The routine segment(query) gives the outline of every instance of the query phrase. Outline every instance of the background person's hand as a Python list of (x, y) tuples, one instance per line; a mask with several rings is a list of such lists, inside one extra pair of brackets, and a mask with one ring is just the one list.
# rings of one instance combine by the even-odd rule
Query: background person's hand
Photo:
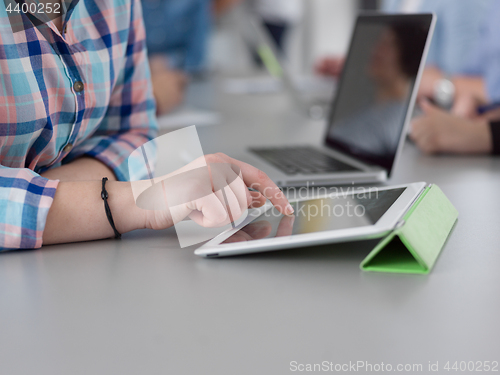
[(460, 93), (462, 94), (456, 95), (454, 103), (451, 112), (457, 116), (464, 118), (472, 119), (477, 117), (477, 111), (480, 105), (478, 98), (474, 95), (470, 93)]
[(423, 152), (428, 154), (443, 153), (459, 153), (467, 154), (492, 152), (492, 143), (490, 129), (487, 121), (466, 119), (456, 116), (444, 111), (433, 105), (426, 100), (422, 100), (420, 105), (424, 113), (424, 115), (414, 120), (411, 125), (411, 132), (410, 137)]
[[(146, 214), (146, 228), (155, 229), (161, 229), (166, 228), (188, 217), (200, 225), (206, 227), (216, 227), (223, 226), (240, 218), (247, 208), (262, 206), (268, 198), (280, 212), (286, 215), (292, 214), (293, 210), (285, 196), (265, 173), (247, 164), (219, 153), (202, 157), (173, 173), (153, 180), (155, 184), (151, 188), (151, 181), (141, 181), (133, 182), (133, 190), (137, 205), (141, 208), (147, 209)], [(258, 191), (248, 191), (249, 186)]]
[(325, 57), (318, 61), (314, 69), (317, 74), (325, 76), (336, 77), (340, 76), (344, 66), (345, 58), (341, 57)]

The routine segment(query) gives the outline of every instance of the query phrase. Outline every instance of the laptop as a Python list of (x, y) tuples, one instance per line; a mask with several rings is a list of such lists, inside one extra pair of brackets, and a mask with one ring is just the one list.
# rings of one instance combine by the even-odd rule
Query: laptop
[(304, 186), (322, 186), (342, 184), (383, 182), (389, 179), (401, 154), (426, 58), (437, 16), (430, 14), (362, 14), (357, 17), (344, 69), (339, 80), (336, 95), (331, 104), (326, 133), (321, 144), (294, 144), (271, 147), (251, 147), (237, 157), (262, 170), (281, 187)]

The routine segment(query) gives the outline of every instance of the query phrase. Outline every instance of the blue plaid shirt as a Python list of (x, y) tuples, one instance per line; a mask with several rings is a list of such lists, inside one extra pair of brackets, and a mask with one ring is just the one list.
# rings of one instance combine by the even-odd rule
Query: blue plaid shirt
[[(156, 136), (157, 130), (145, 44), (145, 33), (140, 0), (73, 0), (68, 7), (61, 33), (52, 22), (14, 32), (7, 10), (3, 3), (0, 9), (0, 249), (40, 248), (47, 215), (59, 183), (39, 176), (43, 171), (69, 162), (84, 155), (96, 158), (112, 169), (119, 180), (128, 180), (128, 157), (135, 149)], [(23, 22), (28, 25), (31, 21), (26, 15), (22, 15)]]

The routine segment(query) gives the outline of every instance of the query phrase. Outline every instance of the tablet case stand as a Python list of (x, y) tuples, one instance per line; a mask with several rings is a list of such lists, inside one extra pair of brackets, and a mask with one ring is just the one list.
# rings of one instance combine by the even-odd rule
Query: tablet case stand
[(434, 265), (455, 224), (459, 213), (437, 185), (427, 187), (391, 233), (381, 240), (377, 245), (363, 261), (360, 266), (362, 270), (367, 271), (422, 274), (428, 274)]

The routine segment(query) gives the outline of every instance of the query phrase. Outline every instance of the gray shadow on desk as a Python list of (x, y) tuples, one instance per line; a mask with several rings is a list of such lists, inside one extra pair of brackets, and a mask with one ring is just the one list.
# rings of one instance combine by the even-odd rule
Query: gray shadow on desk
[(323, 288), (328, 285), (333, 288), (344, 288), (359, 296), (365, 296), (370, 304), (378, 300), (382, 300), (393, 306), (408, 302), (426, 286), (430, 275), (419, 275), (365, 272), (361, 271), (359, 267), (362, 261), (376, 245), (381, 240), (375, 239), (284, 250), (210, 259), (200, 258), (197, 267), (204, 272), (215, 272), (229, 276), (234, 280), (256, 280), (269, 280), (270, 284), (274, 283), (276, 275), (280, 275), (281, 280), (288, 280), (291, 285), (303, 282)]
[(279, 261), (283, 260), (294, 261), (339, 261), (359, 264), (375, 246), (379, 240), (371, 240), (323, 245), (288, 249), (241, 255), (229, 257), (213, 258), (214, 261), (228, 261), (240, 259), (251, 260), (275, 260)]

